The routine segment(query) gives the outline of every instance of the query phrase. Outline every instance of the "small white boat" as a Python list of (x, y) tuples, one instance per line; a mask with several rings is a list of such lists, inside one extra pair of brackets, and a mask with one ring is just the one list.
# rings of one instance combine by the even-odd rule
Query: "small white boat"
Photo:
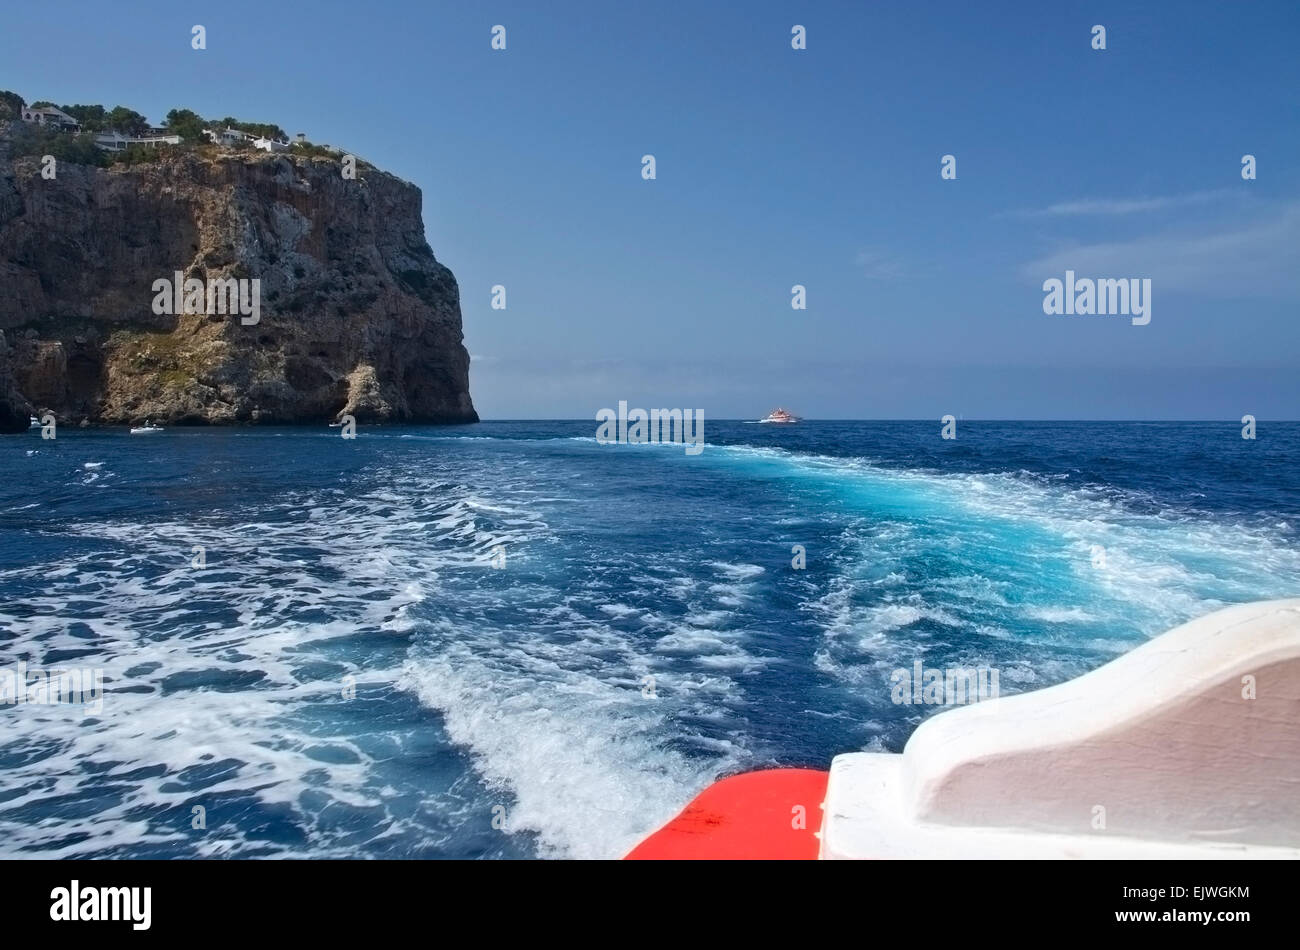
[(800, 420), (788, 411), (782, 408), (778, 408), (771, 412), (768, 416), (758, 421), (761, 423), (794, 423)]
[(328, 426), (332, 428), (338, 427), (342, 427), (343, 423), (336, 421), (328, 423)]
[(153, 427), (148, 419), (145, 424), (143, 427), (132, 427), (130, 430), (130, 434), (149, 434), (164, 431), (163, 427)]
[(40, 427), (41, 423), (39, 419), (35, 416), (29, 416), (29, 428)]

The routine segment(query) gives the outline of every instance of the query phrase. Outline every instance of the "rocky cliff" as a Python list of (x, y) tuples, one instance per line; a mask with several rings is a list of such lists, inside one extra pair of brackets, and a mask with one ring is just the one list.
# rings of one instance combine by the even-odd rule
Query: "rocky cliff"
[[(164, 149), (153, 162), (104, 168), (58, 163), (54, 179), (43, 178), (38, 157), (10, 158), (0, 131), (0, 423), (49, 409), (64, 423), (121, 424), (147, 419), (174, 424), (289, 423), (323, 421), (348, 412), (361, 421), (474, 422), (456, 279), (435, 258), (424, 237), (419, 189), (367, 165), (345, 179), (339, 160), (221, 149)], [(258, 280), (258, 319), (185, 307), (158, 314), (156, 280), (173, 280), (179, 271), (185, 280)]]

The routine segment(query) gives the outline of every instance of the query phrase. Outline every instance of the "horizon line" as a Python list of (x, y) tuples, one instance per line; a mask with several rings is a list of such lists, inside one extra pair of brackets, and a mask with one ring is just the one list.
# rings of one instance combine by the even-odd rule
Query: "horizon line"
[[(957, 415), (958, 422), (1109, 423), (1192, 423), (1241, 425), (1241, 419), (1227, 419), (1131, 418), (993, 418), (973, 417), (969, 419)], [(822, 417), (799, 417), (800, 422), (941, 422), (943, 417)], [(592, 417), (481, 417), (478, 422), (585, 422), (599, 421)], [(1300, 419), (1279, 419), (1254, 417), (1256, 422), (1300, 423)], [(758, 422), (753, 419), (736, 417), (717, 417), (714, 422)], [(776, 425), (790, 425), (793, 423), (782, 423)]]

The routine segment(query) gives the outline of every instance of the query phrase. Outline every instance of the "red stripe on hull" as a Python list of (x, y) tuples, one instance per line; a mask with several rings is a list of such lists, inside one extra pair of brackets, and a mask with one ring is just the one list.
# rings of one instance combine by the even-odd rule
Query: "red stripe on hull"
[(806, 860), (818, 858), (822, 807), (830, 773), (811, 769), (777, 769), (747, 773), (720, 780), (699, 794), (681, 813), (627, 854), (627, 860), (700, 860), (727, 859)]

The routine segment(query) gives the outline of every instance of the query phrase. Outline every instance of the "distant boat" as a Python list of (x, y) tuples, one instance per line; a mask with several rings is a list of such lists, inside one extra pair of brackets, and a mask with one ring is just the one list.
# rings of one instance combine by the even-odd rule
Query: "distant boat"
[(758, 421), (761, 423), (794, 423), (800, 420), (788, 411), (782, 408), (778, 408), (771, 412), (768, 416)]
[(29, 416), (29, 428), (36, 427), (40, 427), (41, 423), (39, 419), (35, 416)]
[(338, 421), (328, 423), (328, 426), (332, 428), (335, 427), (342, 427), (343, 423)]
[(130, 434), (147, 434), (165, 431), (162, 427), (153, 427), (148, 419), (145, 424), (143, 427), (134, 427), (130, 429)]

